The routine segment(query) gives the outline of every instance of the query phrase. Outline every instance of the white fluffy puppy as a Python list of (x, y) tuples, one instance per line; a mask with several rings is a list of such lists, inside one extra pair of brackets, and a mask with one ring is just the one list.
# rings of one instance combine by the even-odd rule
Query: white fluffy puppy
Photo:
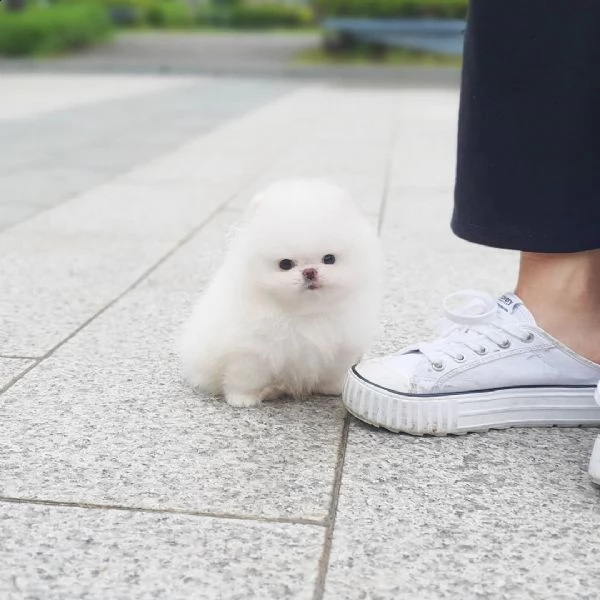
[(292, 180), (273, 184), (251, 201), (245, 221), (235, 237), (223, 264), (200, 299), (184, 331), (182, 346), (184, 373), (191, 385), (216, 395), (224, 394), (229, 405), (240, 407), (258, 406), (263, 400), (286, 395), (301, 397), (311, 394), (335, 395), (341, 393), (346, 370), (360, 358), (378, 330), (382, 257), (380, 244), (375, 231), (342, 190), (335, 186), (318, 180)]

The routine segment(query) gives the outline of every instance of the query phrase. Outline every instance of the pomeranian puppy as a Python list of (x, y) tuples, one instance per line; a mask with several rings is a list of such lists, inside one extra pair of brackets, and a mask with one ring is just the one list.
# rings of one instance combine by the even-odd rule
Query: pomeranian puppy
[(251, 201), (243, 224), (235, 235), (224, 262), (201, 297), (184, 332), (181, 350), (185, 376), (192, 386), (215, 395), (224, 395), (230, 406), (252, 407), (285, 394), (299, 399), (310, 394), (337, 395), (341, 393), (347, 369), (359, 359), (370, 343), (378, 329), (382, 251), (376, 232), (343, 191), (334, 185), (319, 180), (297, 180), (274, 183)]

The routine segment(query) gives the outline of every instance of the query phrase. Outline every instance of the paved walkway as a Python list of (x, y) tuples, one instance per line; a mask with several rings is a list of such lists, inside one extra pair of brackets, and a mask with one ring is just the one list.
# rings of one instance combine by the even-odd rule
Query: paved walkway
[(389, 259), (384, 336), (372, 351), (379, 354), (426, 334), (443, 295), (464, 286), (499, 292), (510, 286), (515, 274), (515, 256), (462, 243), (449, 233), (457, 96), (455, 91), (367, 89), (228, 79), (99, 78), (18, 76), (9, 81), (10, 99), (2, 107), (0, 127), (0, 357), (0, 598), (8, 600), (134, 599), (147, 598), (387, 600), (410, 599), (597, 598), (600, 587), (600, 493), (586, 478), (587, 461), (597, 430), (516, 430), (452, 438), (414, 438), (375, 430), (348, 418), (337, 399), (274, 403), (245, 412), (193, 395), (180, 381), (172, 340), (222, 253), (226, 236), (251, 192), (270, 178), (295, 175), (329, 175), (348, 187), (380, 228)]

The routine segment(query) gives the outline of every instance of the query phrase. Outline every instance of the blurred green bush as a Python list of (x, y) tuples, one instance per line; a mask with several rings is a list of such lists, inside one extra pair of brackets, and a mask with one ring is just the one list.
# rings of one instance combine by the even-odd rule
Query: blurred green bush
[(105, 9), (95, 3), (80, 2), (79, 4), (61, 5), (53, 5), (48, 7), (32, 6), (23, 11), (14, 13), (0, 10), (0, 54), (7, 56), (18, 56), (47, 54), (81, 48), (106, 38), (111, 32), (112, 26)]
[(100, 6), (104, 12), (108, 14), (113, 23), (119, 26), (126, 27), (132, 27), (141, 25), (145, 22), (147, 14), (151, 7), (160, 3), (159, 0), (53, 0), (55, 4), (60, 5), (72, 5), (70, 6), (93, 5)]
[(251, 4), (238, 0), (230, 0), (226, 2), (219, 2), (205, 3), (194, 11), (186, 0), (143, 0), (153, 2), (152, 6), (146, 10), (146, 24), (154, 27), (177, 28), (197, 26), (204, 27), (216, 27), (246, 29), (293, 28), (308, 26), (314, 24), (314, 14), (311, 8), (300, 6), (291, 6), (274, 2)]
[(145, 10), (145, 24), (151, 27), (173, 29), (194, 28), (198, 23), (198, 16), (192, 9), (190, 5), (182, 2), (174, 1), (160, 2), (156, 2)]
[(194, 8), (194, 4), (188, 0), (54, 0), (61, 4), (98, 4), (105, 7), (116, 25), (124, 27), (147, 27), (171, 29), (180, 29), (198, 27), (220, 27), (245, 29), (294, 28), (312, 25), (314, 21), (314, 14), (312, 9), (306, 6), (291, 6), (271, 1), (264, 3), (251, 4), (240, 0), (206, 0)]
[(319, 17), (328, 17), (332, 16), (341, 17), (398, 18), (451, 18), (460, 19), (465, 18), (468, 6), (468, 0), (314, 0), (316, 10)]
[(312, 10), (307, 7), (271, 3), (249, 5), (251, 4), (238, 4), (232, 7), (229, 16), (229, 25), (234, 28), (263, 29), (280, 27), (285, 28), (293, 28), (306, 27), (314, 24), (314, 15)]

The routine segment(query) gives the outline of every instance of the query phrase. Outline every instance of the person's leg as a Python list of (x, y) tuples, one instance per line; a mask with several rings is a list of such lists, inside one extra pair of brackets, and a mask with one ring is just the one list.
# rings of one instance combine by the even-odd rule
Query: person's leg
[(473, 0), (466, 43), (459, 129), (458, 158), (453, 229), (461, 238), (486, 245), (523, 251), (517, 291), (542, 328), (585, 357), (600, 363), (600, 251), (600, 200), (600, 76), (594, 66), (600, 59), (600, 3), (590, 0), (567, 3), (557, 0), (532, 0), (519, 4), (496, 0)]
[(466, 37), (459, 121), (453, 231), (463, 239), (488, 246), (539, 253), (570, 253), (600, 248), (600, 68), (600, 3), (595, 0), (530, 0), (523, 2), (500, 0), (472, 0)]
[(520, 271), (516, 292), (533, 314), (539, 326), (578, 354), (600, 364), (600, 250), (566, 254), (522, 253)]
[(593, 0), (566, 3), (561, 0), (530, 0), (521, 3), (502, 0), (472, 0), (466, 37), (459, 128), (455, 206), (451, 229), (459, 236), (477, 244), (523, 251), (517, 294), (507, 294), (495, 302), (485, 294), (468, 295), (462, 311), (446, 307), (451, 326), (446, 334), (433, 342), (419, 343), (394, 355), (360, 362), (348, 374), (343, 399), (349, 411), (364, 421), (396, 431), (418, 434), (460, 433), (513, 426), (560, 425), (600, 425), (600, 410), (593, 398), (600, 375), (600, 185), (600, 69), (600, 3)]
[[(595, 444), (593, 448), (592, 455), (590, 459), (589, 468), (589, 474), (593, 482), (600, 486), (600, 434), (596, 440)], [(600, 382), (596, 391), (596, 401), (600, 406)]]

